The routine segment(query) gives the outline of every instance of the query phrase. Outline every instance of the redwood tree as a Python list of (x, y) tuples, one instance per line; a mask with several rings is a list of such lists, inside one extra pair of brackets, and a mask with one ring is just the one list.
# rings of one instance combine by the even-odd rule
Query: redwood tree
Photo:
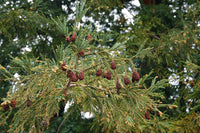
[[(31, 4), (25, 1), (11, 3), (1, 7), (1, 12), (0, 34), (2, 38), (0, 47), (2, 51), (1, 56), (4, 60), (1, 60), (0, 73), (0, 81), (11, 85), (6, 98), (1, 98), (2, 102), (0, 109), (0, 122), (2, 131), (19, 132), (70, 132), (154, 132), (194, 132), (199, 131), (199, 90), (199, 27), (199, 2), (186, 2), (186, 6), (182, 2), (170, 1), (165, 0), (146, 5), (141, 2), (141, 7), (130, 7), (129, 1), (87, 1), (84, 7), (85, 1), (76, 2), (76, 10), (70, 10), (73, 3), (68, 1), (63, 3), (61, 0), (51, 1), (38, 0)], [(126, 20), (120, 12), (124, 6), (130, 9), (139, 10), (139, 14), (134, 17), (134, 24), (127, 25)], [(103, 31), (97, 31), (94, 22), (88, 23), (83, 23), (83, 16), (91, 16), (96, 21), (101, 21), (104, 26)], [(90, 112), (94, 117), (88, 120), (81, 118), (80, 112)], [(20, 50), (27, 45), (33, 52), (21, 54)], [(111, 12), (115, 9), (120, 15), (120, 19), (115, 21)], [(64, 105), (69, 102), (73, 103), (68, 110), (64, 112)], [(67, 3), (67, 12), (61, 11), (62, 5)], [(75, 11), (74, 15), (70, 20), (69, 13)], [(49, 5), (55, 5), (59, 8), (54, 8)], [(19, 78), (13, 75), (19, 73)], [(1, 84), (5, 90), (5, 84)], [(103, 17), (108, 18), (105, 22)], [(112, 25), (108, 24), (112, 21)]]

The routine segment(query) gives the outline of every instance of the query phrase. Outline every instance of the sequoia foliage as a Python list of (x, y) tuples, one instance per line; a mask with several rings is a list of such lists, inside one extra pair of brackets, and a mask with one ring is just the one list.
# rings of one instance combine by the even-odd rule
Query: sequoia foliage
[[(95, 1), (90, 0), (72, 1), (55, 0), (51, 1), (42, 0), (38, 0), (31, 2), (21, 0), (17, 1), (14, 0), (9, 2), (1, 1), (0, 14), (0, 34), (1, 38), (0, 43), (0, 78), (1, 94), (0, 123), (2, 132), (122, 132), (199, 132), (199, 108), (200, 61), (199, 29), (200, 3), (196, 1), (178, 1), (164, 0), (158, 1), (154, 0), (150, 1), (141, 0), (139, 7), (133, 5), (131, 1), (127, 0)], [(121, 12), (123, 8), (133, 11), (138, 12), (133, 18), (134, 22), (130, 24)], [(93, 118), (85, 119), (81, 116), (81, 112), (87, 112), (91, 114)], [(66, 110), (64, 109), (67, 102), (72, 105)], [(116, 19), (114, 14), (118, 14), (118, 19)], [(31, 51), (25, 51), (28, 47)], [(97, 27), (100, 23), (101, 28)]]

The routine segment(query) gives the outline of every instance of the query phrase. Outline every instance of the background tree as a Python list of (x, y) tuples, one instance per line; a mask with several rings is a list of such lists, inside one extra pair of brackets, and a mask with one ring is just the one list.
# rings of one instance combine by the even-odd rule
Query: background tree
[[(154, 100), (150, 97), (161, 97), (162, 95), (153, 94), (155, 90), (163, 88), (167, 85), (166, 80), (156, 81), (156, 76), (152, 81), (151, 86), (144, 84), (147, 79), (151, 80), (150, 74), (144, 75), (140, 80), (140, 76), (135, 65), (132, 61), (132, 58), (139, 58), (148, 52), (146, 49), (139, 49), (136, 55), (132, 57), (127, 57), (126, 51), (124, 50), (126, 41), (119, 43), (117, 42), (110, 48), (104, 45), (110, 37), (109, 34), (105, 35), (101, 33), (89, 32), (89, 27), (77, 29), (77, 24), (86, 11), (84, 7), (85, 0), (81, 4), (77, 3), (76, 16), (75, 24), (73, 30), (67, 34), (72, 34), (68, 41), (68, 45), (65, 44), (58, 47), (55, 51), (54, 59), (48, 59), (42, 56), (40, 59), (24, 55), (20, 58), (14, 58), (12, 67), (14, 72), (19, 71), (24, 71), (25, 75), (21, 73), (20, 77), (13, 79), (12, 74), (5, 70), (4, 73), (5, 77), (10, 78), (15, 82), (13, 86), (7, 94), (7, 96), (2, 104), (2, 110), (4, 110), (1, 116), (1, 124), (6, 124), (6, 118), (13, 118), (8, 132), (43, 132), (49, 125), (52, 118), (59, 113), (59, 105), (60, 101), (72, 101), (73, 105), (70, 110), (65, 113), (64, 120), (66, 120), (69, 114), (77, 110), (82, 110), (91, 112), (95, 117), (90, 128), (90, 131), (97, 132), (101, 131), (112, 132), (119, 132), (144, 131), (148, 130), (157, 131), (165, 131), (168, 127), (159, 118), (163, 114), (158, 110), (159, 102)], [(64, 29), (69, 29), (60, 21), (54, 21), (61, 33)], [(157, 129), (153, 129), (154, 119), (160, 122)], [(96, 47), (92, 44), (95, 40), (100, 46)], [(63, 123), (62, 122), (56, 131), (59, 132)], [(15, 111), (13, 116), (11, 115), (14, 107)], [(119, 65), (120, 62), (125, 65)], [(130, 85), (130, 79), (132, 82)]]
[[(96, 33), (92, 34), (96, 36), (95, 40), (93, 43), (94, 46), (98, 46), (99, 42), (98, 40), (104, 38), (110, 41), (104, 41), (103, 45), (111, 46), (117, 42), (123, 43), (127, 38), (126, 47), (126, 51), (127, 57), (134, 56), (133, 61), (140, 74), (144, 75), (152, 70), (152, 76), (158, 76), (158, 80), (169, 78), (180, 83), (168, 87), (163, 90), (157, 90), (157, 94), (162, 94), (166, 97), (158, 99), (166, 104), (175, 102), (179, 109), (174, 109), (158, 108), (168, 114), (169, 118), (180, 120), (183, 117), (189, 118), (191, 112), (198, 112), (198, 107), (193, 108), (196, 104), (196, 100), (190, 101), (191, 97), (187, 97), (188, 94), (192, 93), (192, 99), (198, 99), (197, 93), (192, 92), (193, 88), (190, 84), (194, 81), (194, 85), (198, 84), (198, 73), (195, 73), (193, 69), (187, 69), (185, 61), (189, 60), (193, 63), (199, 66), (199, 2), (195, 1), (156, 1), (152, 4), (145, 4), (145, 1), (140, 1), (141, 6), (139, 7), (134, 6), (131, 1), (117, 1), (108, 2), (104, 1), (87, 1), (86, 7), (90, 7), (88, 13), (84, 16), (92, 17), (94, 21), (82, 20), (81, 24), (89, 26), (90, 23), (95, 30), (95, 23), (99, 21), (102, 26), (103, 33), (99, 35), (95, 35)], [(1, 65), (9, 71), (10, 71), (10, 58), (6, 55), (10, 54), (14, 57), (21, 54), (23, 48), (27, 46), (33, 50), (27, 56), (33, 55), (42, 59), (41, 53), (42, 54), (49, 58), (54, 58), (53, 49), (56, 49), (57, 45), (64, 43), (65, 38), (72, 33), (74, 25), (75, 15), (73, 15), (75, 6), (74, 1), (48, 1), (38, 0), (33, 2), (21, 1), (11, 1), (8, 3), (1, 1), (1, 20), (0, 24), (1, 46)], [(138, 11), (138, 15), (134, 16), (134, 23), (129, 25), (127, 23), (127, 19), (123, 15), (121, 10), (125, 8), (131, 12), (134, 11)], [(6, 92), (12, 82), (6, 82), (1, 74), (1, 90)], [(59, 28), (55, 23), (67, 25), (69, 34)], [(137, 55), (138, 51), (142, 50), (146, 49), (145, 54)], [(146, 80), (145, 82), (149, 87), (152, 80)], [(25, 71), (14, 71), (22, 74), (29, 74)], [(63, 117), (57, 117), (56, 120), (61, 119), (57, 123), (61, 123)], [(119, 19), (115, 19), (114, 14), (119, 14)], [(198, 118), (197, 114), (194, 114), (192, 118)], [(1, 93), (1, 97), (5, 97), (5, 93)], [(106, 37), (102, 35), (106, 34), (105, 33), (110, 35)], [(189, 115), (185, 110), (186, 109), (190, 111)], [(67, 8), (61, 8), (64, 4)], [(77, 110), (77, 114), (81, 120), (79, 113)], [(187, 129), (181, 128), (183, 131)], [(66, 23), (63, 23), (66, 19)]]

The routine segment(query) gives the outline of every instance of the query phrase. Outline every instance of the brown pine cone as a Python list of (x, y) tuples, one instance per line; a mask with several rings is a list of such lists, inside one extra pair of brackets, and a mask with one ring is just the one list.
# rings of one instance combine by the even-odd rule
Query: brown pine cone
[(67, 42), (65, 43), (70, 43), (71, 41), (70, 37), (66, 37), (65, 41)]
[(12, 99), (11, 102), (11, 104), (10, 104), (12, 108), (15, 108), (16, 104), (16, 103), (15, 99)]
[(96, 76), (101, 76), (102, 72), (101, 68), (99, 68), (96, 73)]
[(87, 35), (86, 40), (90, 40), (90, 45), (93, 41), (92, 35), (91, 37), (88, 33), (88, 37)]
[(82, 51), (79, 51), (79, 55), (82, 57), (84, 57), (84, 50), (80, 50)]
[(111, 65), (111, 69), (114, 69), (112, 70), (116, 69), (116, 65), (114, 61), (112, 59)]
[(135, 70), (132, 74), (132, 82), (137, 81), (139, 81), (140, 80), (140, 76), (138, 72), (136, 71)]
[(129, 77), (128, 79), (127, 74), (124, 79), (125, 86), (126, 84), (127, 86), (130, 82)]
[(106, 75), (106, 78), (109, 80), (111, 80), (112, 76), (111, 77), (111, 72), (109, 70)]
[(117, 93), (120, 94), (120, 90), (122, 87), (120, 83), (119, 84), (119, 80), (117, 80), (116, 87), (117, 89)]
[(84, 78), (84, 71), (83, 70), (79, 73), (78, 78), (81, 80), (85, 79)]
[(78, 75), (74, 73), (73, 74), (71, 78), (72, 82), (77, 82), (78, 80)]
[(194, 85), (194, 81), (191, 81), (190, 84), (191, 87), (195, 86)]
[(32, 102), (30, 99), (27, 99), (26, 104), (27, 107), (31, 106)]
[(66, 71), (65, 65), (66, 65), (64, 61), (61, 65), (61, 70)]
[(77, 38), (75, 33), (73, 33), (71, 37), (71, 41), (74, 42), (75, 42)]
[(9, 106), (7, 103), (3, 105), (3, 109), (6, 111), (8, 111), (10, 107)]
[(107, 78), (107, 73), (106, 70), (103, 74), (103, 78)]
[(67, 77), (70, 78), (72, 77), (73, 73), (71, 70), (68, 70), (67, 73)]

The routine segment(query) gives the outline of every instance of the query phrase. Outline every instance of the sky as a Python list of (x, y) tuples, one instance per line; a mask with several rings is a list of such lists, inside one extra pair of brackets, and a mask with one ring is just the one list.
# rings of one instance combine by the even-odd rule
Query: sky
[[(133, 16), (137, 14), (136, 12), (131, 12), (127, 10), (129, 9), (124, 8), (123, 10), (122, 8), (122, 12), (124, 15), (125, 19), (127, 19), (127, 23), (129, 24), (132, 23), (133, 25)], [(130, 3), (136, 6), (140, 6), (140, 4), (138, 0), (132, 0)]]

